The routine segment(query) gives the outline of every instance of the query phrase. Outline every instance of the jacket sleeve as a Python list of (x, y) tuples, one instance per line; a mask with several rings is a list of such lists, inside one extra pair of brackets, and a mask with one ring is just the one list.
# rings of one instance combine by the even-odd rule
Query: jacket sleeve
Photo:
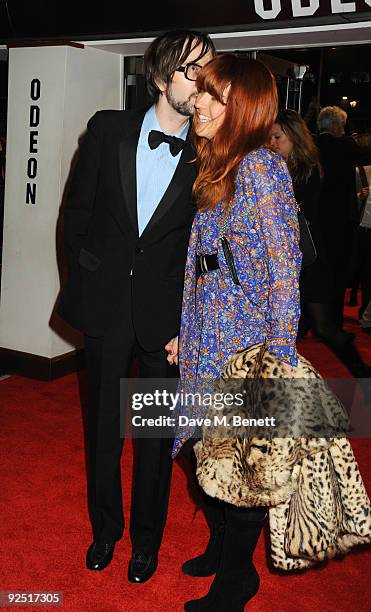
[(194, 327), (196, 323), (196, 286), (197, 282), (196, 277), (196, 256), (198, 237), (198, 219), (196, 214), (193, 222), (190, 234), (185, 268), (182, 304), (181, 326), (179, 336), (179, 363), (181, 379), (183, 382), (187, 377), (187, 372), (192, 371), (193, 366), (192, 361), (193, 357), (190, 353), (189, 349), (192, 345), (192, 341), (189, 337), (194, 333)]
[(299, 278), (302, 257), (299, 247), (299, 229), (296, 210), (296, 202), (294, 196), (291, 179), (285, 162), (276, 160), (270, 163), (264, 160), (252, 164), (251, 171), (255, 194), (259, 233), (261, 238), (268, 280), (268, 330), (266, 338), (267, 348), (279, 358), (293, 366), (297, 366), (298, 360), (296, 346), (297, 327), (300, 314)]
[(101, 153), (101, 128), (99, 118), (101, 112), (97, 112), (89, 121), (87, 125), (87, 130), (83, 136), (79, 147), (77, 160), (71, 175), (70, 181), (67, 187), (67, 194), (64, 212), (64, 243), (67, 260), (70, 266), (77, 260), (80, 249), (82, 237), (87, 233), (89, 222), (93, 212), (99, 173)]
[(360, 144), (355, 140), (351, 137), (345, 137), (344, 142), (346, 145), (346, 151), (349, 157), (354, 165), (371, 165), (371, 148)]

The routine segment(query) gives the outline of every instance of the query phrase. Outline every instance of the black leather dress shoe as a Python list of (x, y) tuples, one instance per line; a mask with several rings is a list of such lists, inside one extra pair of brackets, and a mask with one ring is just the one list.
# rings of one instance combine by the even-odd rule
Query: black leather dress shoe
[(107, 567), (112, 560), (115, 546), (115, 543), (98, 543), (94, 541), (90, 546), (87, 552), (86, 563), (87, 569), (99, 571)]
[(155, 572), (157, 568), (158, 562), (157, 554), (148, 554), (141, 551), (134, 551), (129, 564), (128, 573), (128, 581), (135, 583), (143, 583), (150, 579)]

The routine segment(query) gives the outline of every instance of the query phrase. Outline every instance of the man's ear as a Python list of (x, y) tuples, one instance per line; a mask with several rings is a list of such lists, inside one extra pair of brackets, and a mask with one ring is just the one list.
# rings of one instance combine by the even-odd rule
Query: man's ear
[(163, 81), (159, 79), (156, 79), (155, 82), (157, 86), (161, 93), (165, 93), (166, 89), (167, 91), (167, 86), (166, 82)]

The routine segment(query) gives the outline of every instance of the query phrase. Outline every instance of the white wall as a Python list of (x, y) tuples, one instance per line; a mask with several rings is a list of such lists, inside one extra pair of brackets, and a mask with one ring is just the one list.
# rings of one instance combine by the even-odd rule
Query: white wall
[[(122, 59), (119, 55), (95, 49), (83, 49), (66, 46), (15, 48), (9, 51), (9, 75), (7, 157), (5, 191), (4, 236), (0, 314), (0, 347), (21, 351), (50, 358), (65, 354), (81, 343), (80, 336), (61, 326), (59, 333), (49, 323), (60, 285), (56, 253), (56, 226), (62, 197), (72, 158), (77, 147), (78, 138), (85, 128), (89, 118), (97, 109), (122, 108)], [(31, 103), (40, 107), (40, 124), (36, 127), (30, 128), (29, 115)], [(26, 203), (26, 183), (36, 183), (36, 204)], [(35, 78), (40, 80), (40, 98), (36, 101), (30, 100), (31, 82)], [(27, 178), (27, 166), (29, 158), (37, 159), (37, 176), (34, 180)], [(38, 131), (36, 153), (30, 153), (30, 129)]]

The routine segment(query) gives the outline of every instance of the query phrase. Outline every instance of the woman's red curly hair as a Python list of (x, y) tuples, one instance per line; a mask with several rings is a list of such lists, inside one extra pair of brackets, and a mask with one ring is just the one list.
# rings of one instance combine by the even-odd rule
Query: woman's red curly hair
[(198, 90), (207, 92), (223, 104), (223, 90), (231, 84), (226, 105), (224, 121), (211, 141), (198, 136), (192, 131), (192, 138), (196, 151), (199, 172), (193, 187), (193, 192), (196, 198), (198, 208), (203, 209), (214, 208), (222, 199), (226, 205), (234, 195), (237, 167), (241, 160), (250, 152), (268, 141), (269, 134), (278, 112), (278, 95), (275, 79), (271, 72), (259, 61), (234, 54), (221, 54), (209, 62), (202, 70), (196, 82)]

